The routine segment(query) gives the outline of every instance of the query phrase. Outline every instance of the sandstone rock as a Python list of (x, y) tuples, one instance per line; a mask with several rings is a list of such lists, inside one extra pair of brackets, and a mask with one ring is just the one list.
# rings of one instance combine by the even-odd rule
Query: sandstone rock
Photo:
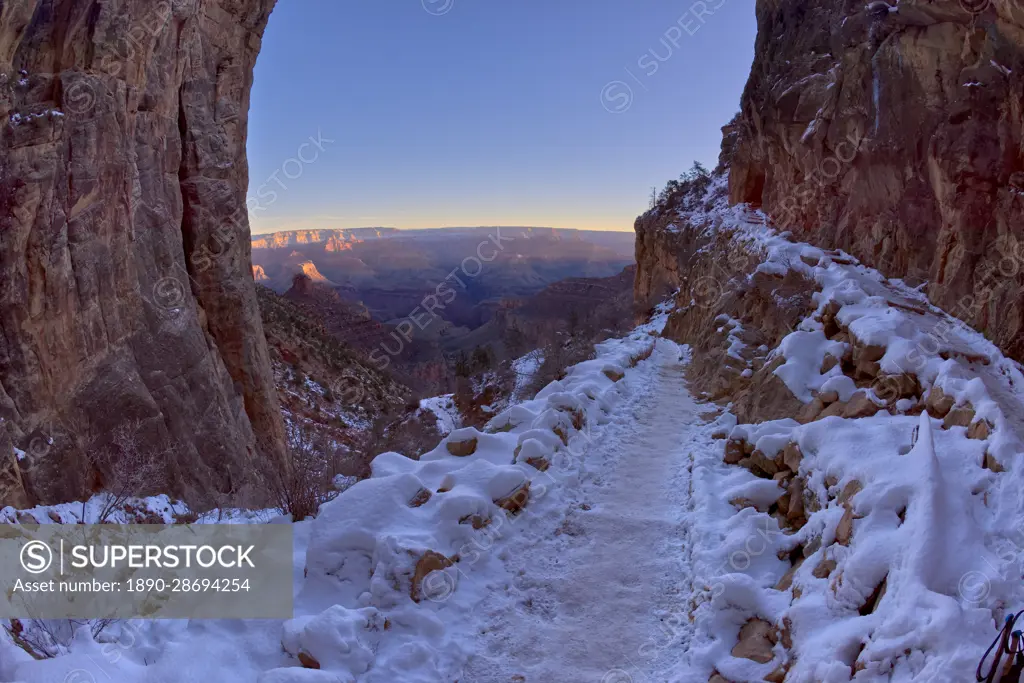
[(22, 477), (17, 457), (14, 451), (12, 441), (5, 425), (0, 418), (0, 507), (9, 506), (19, 509), (30, 507), (29, 500)]
[(970, 405), (952, 409), (946, 416), (943, 423), (943, 429), (950, 429), (954, 427), (969, 427), (974, 420), (975, 416), (975, 411)]
[(716, 671), (710, 676), (708, 683), (734, 683), (720, 674)]
[(425, 577), (434, 571), (442, 570), (452, 566), (454, 561), (443, 555), (434, 551), (428, 550), (417, 562), (414, 571), (410, 592), (410, 596), (414, 602), (420, 602), (422, 595), (422, 583)]
[(790, 443), (782, 450), (784, 465), (791, 471), (795, 473), (799, 472), (800, 465), (802, 461), (802, 453), (797, 443)]
[(813, 571), (813, 577), (820, 579), (827, 579), (836, 568), (838, 564), (832, 559), (824, 559), (824, 557)]
[(854, 515), (852, 507), (848, 504), (844, 505), (844, 513), (836, 529), (836, 542), (841, 545), (848, 546), (852, 537)]
[(312, 656), (305, 652), (301, 651), (296, 655), (302, 667), (306, 669), (315, 669), (319, 670), (321, 667), (320, 663)]
[(844, 418), (851, 419), (864, 418), (874, 416), (882, 409), (870, 399), (866, 393), (862, 392), (857, 392), (850, 401), (844, 408), (842, 414)]
[(905, 373), (898, 375), (880, 375), (872, 384), (872, 388), (876, 395), (888, 405), (894, 405), (899, 399), (916, 397), (920, 392), (920, 386), (915, 375)]
[(832, 390), (832, 391), (823, 392), (819, 394), (817, 398), (821, 400), (824, 405), (829, 405), (838, 401), (840, 397), (837, 391)]
[(789, 670), (788, 664), (778, 666), (774, 671), (764, 678), (765, 683), (784, 683)]
[[(1000, 258), (1014, 264), (1024, 230), (1024, 205), (1008, 180), (1020, 171), (1019, 151), (1024, 145), (1024, 91), (1017, 68), (1006, 71), (993, 66), (1019, 62), (1024, 54), (1024, 16), (1013, 3), (989, 3), (983, 19), (957, 0), (900, 3), (900, 11), (869, 14), (863, 4), (814, 0), (791, 4), (761, 0), (756, 3), (759, 49), (722, 157), (730, 166), (730, 201), (754, 203), (799, 240), (846, 251), (891, 277), (903, 277), (913, 284), (927, 280), (930, 301), (982, 330), (1018, 361), (1024, 356), (1024, 300), (1017, 265), (1009, 278), (999, 276)], [(976, 74), (985, 87), (964, 89), (963, 84)], [(986, 154), (964, 140), (986, 140)]]
[(783, 646), (787, 650), (793, 650), (792, 633), (792, 622), (789, 616), (783, 618), (782, 627), (779, 633), (779, 639)]
[(777, 500), (777, 504), (779, 512), (784, 516), (788, 513), (791, 497), (789, 493), (786, 493)]
[(767, 475), (769, 479), (774, 476), (779, 470), (778, 466), (775, 461), (766, 457), (764, 453), (759, 450), (755, 450), (743, 463), (756, 474), (760, 476)]
[(863, 344), (858, 342), (854, 344), (853, 359), (858, 366), (864, 363), (875, 363), (881, 360), (884, 356), (887, 350), (885, 346), (877, 345)]
[(946, 395), (940, 387), (933, 386), (930, 391), (926, 403), (926, 407), (930, 416), (934, 418), (941, 419), (945, 418), (952, 408), (955, 402), (954, 397)]
[(535, 456), (536, 457), (527, 458), (525, 462), (529, 465), (540, 471), (547, 471), (551, 465), (550, 461), (543, 457)]
[(491, 521), (490, 519), (481, 515), (468, 515), (459, 519), (459, 524), (469, 524), (476, 530), (484, 528), (490, 525)]
[(617, 382), (621, 380), (625, 377), (624, 373), (616, 370), (610, 369), (605, 369), (603, 373), (607, 378), (614, 382)]
[(887, 575), (878, 585), (860, 608), (859, 612), (863, 617), (873, 613), (885, 595), (887, 590)]
[(420, 507), (427, 503), (432, 496), (431, 491), (425, 488), (421, 488), (413, 498), (409, 501), (408, 505), (411, 507)]
[(773, 648), (778, 639), (773, 626), (768, 622), (761, 619), (751, 619), (740, 630), (738, 644), (730, 651), (733, 657), (748, 659), (762, 664), (770, 662), (774, 659)]
[(982, 440), (986, 440), (991, 436), (992, 426), (987, 420), (979, 420), (972, 423), (968, 429), (967, 435), (969, 439)]
[(775, 586), (775, 590), (786, 591), (791, 587), (796, 574), (805, 561), (805, 558), (801, 557), (796, 560), (796, 561), (784, 575), (777, 585)]
[(820, 374), (824, 375), (834, 368), (840, 365), (841, 359), (827, 353), (820, 368)]
[(746, 455), (742, 441), (734, 440), (731, 439), (726, 443), (724, 461), (726, 464), (735, 465), (739, 463)]
[(754, 502), (746, 498), (734, 498), (729, 501), (730, 505), (739, 509), (752, 508), (757, 509), (759, 512), (763, 512), (767, 510), (767, 506), (758, 507)]
[(988, 452), (986, 452), (984, 458), (984, 467), (996, 473), (1001, 473), (1005, 471), (1002, 465)]
[(820, 397), (816, 397), (810, 402), (801, 407), (795, 418), (800, 424), (806, 424), (814, 421), (819, 418), (827, 405)]
[(851, 480), (844, 486), (837, 499), (840, 504), (846, 504), (858, 493), (863, 489), (862, 483), (858, 480)]
[(466, 457), (475, 453), (478, 445), (478, 439), (475, 437), (459, 441), (449, 441), (446, 445), (448, 452), (452, 455), (458, 457)]
[(749, 423), (753, 424), (793, 416), (802, 408), (803, 404), (789, 389), (781, 379), (773, 371), (783, 364), (784, 359), (780, 357), (764, 367), (754, 375), (746, 389), (738, 395), (735, 401), (733, 411), (740, 423)]
[(828, 406), (818, 415), (817, 420), (822, 420), (831, 417), (842, 417), (847, 407), (847, 403), (838, 400), (837, 402), (833, 403)]
[(821, 504), (814, 492), (806, 487), (804, 487), (804, 505), (806, 512), (811, 513), (818, 512), (821, 508)]
[[(285, 433), (253, 281), (246, 196), (248, 183), (245, 137), (253, 67), (274, 0), (245, 0), (215, 3), (83, 0), (72, 4), (23, 0), (4, 4), (0, 41), (0, 73), (29, 72), (27, 88), (0, 87), (0, 196), (0, 337), (5, 340), (0, 373), (0, 416), (13, 423), (15, 440), (43, 428), (54, 441), (47, 457), (25, 459), (21, 473), (32, 502), (63, 502), (79, 496), (93, 475), (84, 456), (118, 426), (140, 419), (153, 443), (172, 443), (163, 493), (230, 496), (246, 483), (258, 458), (284, 463)], [(42, 111), (60, 112), (26, 125), (13, 125), (9, 116)]]
[(526, 481), (506, 497), (498, 500), (494, 501), (497, 506), (505, 510), (510, 514), (514, 515), (521, 511), (527, 504), (529, 500), (530, 484), (530, 480)]
[(863, 358), (858, 361), (855, 370), (855, 378), (859, 380), (872, 379), (877, 377), (880, 372), (880, 364), (876, 361), (869, 361)]
[(789, 490), (790, 502), (786, 515), (787, 520), (794, 525), (803, 526), (797, 522), (803, 521), (804, 513), (804, 489), (803, 480), (799, 478), (795, 478), (790, 484)]

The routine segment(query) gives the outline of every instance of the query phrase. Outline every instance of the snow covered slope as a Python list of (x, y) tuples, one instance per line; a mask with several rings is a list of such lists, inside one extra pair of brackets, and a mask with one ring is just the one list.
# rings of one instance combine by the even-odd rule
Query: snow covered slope
[[(668, 326), (677, 340), (739, 352), (736, 361), (700, 370), (699, 383), (733, 404), (713, 425), (720, 447), (696, 453), (691, 504), (700, 539), (693, 544), (694, 630), (681, 680), (822, 682), (845, 681), (968, 681), (1006, 614), (1024, 607), (1024, 484), (1019, 463), (1024, 442), (1024, 374), (983, 336), (929, 304), (924, 294), (862, 266), (847, 254), (796, 243), (767, 227), (762, 213), (716, 200), (714, 187), (704, 208), (679, 217), (680, 233), (692, 245), (692, 278), (685, 283)], [(721, 266), (737, 248), (748, 258), (731, 259), (744, 267)], [(789, 329), (770, 330), (797, 309)], [(802, 295), (793, 295), (792, 282), (804, 283)], [(747, 424), (738, 424), (737, 411), (748, 415)], [(1016, 274), (1023, 264), (1007, 263)]]
[[(67, 655), (37, 662), (6, 639), (0, 645), (0, 680), (27, 683), (92, 683), (103, 680), (131, 683), (207, 681), (277, 683), (432, 681), (455, 680), (474, 651), (472, 614), (487, 594), (486, 584), (510, 577), (505, 549), (510, 540), (545, 517), (560, 512), (587, 470), (586, 455), (622, 404), (643, 384), (649, 363), (641, 361), (664, 322), (665, 314), (626, 337), (599, 344), (596, 358), (572, 367), (563, 381), (551, 383), (536, 398), (499, 413), (485, 430), (458, 429), (417, 462), (396, 453), (381, 454), (373, 461), (373, 476), (353, 486), (323, 508), (315, 521), (296, 524), (296, 618), (288, 622), (136, 622), (115, 624), (94, 641), (87, 628), (80, 630)], [(46, 510), (34, 511), (32, 520), (52, 519)], [(664, 342), (677, 358), (676, 345)]]

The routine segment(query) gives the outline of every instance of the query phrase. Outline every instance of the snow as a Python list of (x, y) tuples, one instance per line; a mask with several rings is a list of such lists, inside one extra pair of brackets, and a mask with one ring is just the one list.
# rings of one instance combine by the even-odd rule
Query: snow
[(523, 391), (530, 383), (532, 379), (542, 364), (544, 359), (544, 353), (542, 349), (538, 349), (526, 354), (512, 362), (512, 367), (516, 377), (514, 388), (510, 398), (513, 403), (521, 400)]
[[(817, 284), (813, 310), (771, 353), (786, 360), (775, 372), (804, 403), (824, 391), (835, 390), (845, 402), (859, 389), (839, 368), (820, 373), (825, 354), (842, 356), (850, 345), (827, 339), (819, 318), (827, 306), (838, 307), (837, 320), (850, 331), (852, 344), (879, 346), (881, 375), (910, 375), (921, 385), (917, 399), (895, 401), (895, 410), (860, 419), (832, 417), (802, 425), (791, 419), (740, 426), (726, 411), (710, 428), (750, 442), (770, 459), (790, 442), (801, 449), (800, 475), (821, 509), (807, 511), (807, 523), (794, 533), (764, 511), (775, 495), (773, 481), (760, 479), (742, 467), (724, 465), (722, 446), (694, 451), (690, 526), (699, 530), (692, 564), (695, 604), (693, 634), (674, 681), (704, 681), (716, 670), (731, 681), (759, 681), (785, 663), (788, 682), (848, 681), (856, 664), (856, 681), (973, 681), (973, 672), (1007, 612), (1024, 606), (1024, 532), (1024, 507), (1019, 457), (1024, 448), (1024, 373), (979, 333), (931, 305), (921, 292), (860, 265), (848, 254), (815, 249), (771, 228), (761, 212), (721, 203), (688, 218), (709, 236), (719, 232), (765, 256), (758, 271), (783, 276), (792, 271)], [(741, 626), (755, 617), (789, 629), (794, 647), (788, 654), (777, 644), (773, 662), (762, 664), (730, 655)], [(945, 428), (942, 421), (923, 414), (906, 414), (938, 388), (992, 426), (989, 437), (970, 439), (964, 427)], [(848, 500), (853, 514), (852, 535), (845, 546), (836, 535), (846, 510), (839, 497), (854, 481), (863, 488)], [(806, 557), (786, 591), (774, 588), (790, 566), (790, 554)], [(825, 559), (837, 563), (825, 579), (813, 575)], [(873, 607), (865, 605), (885, 580), (885, 592)], [(997, 473), (983, 466), (990, 458), (1009, 471)], [(740, 509), (727, 503), (740, 497), (753, 506)]]
[(461, 424), (461, 417), (454, 401), (454, 393), (440, 396), (422, 399), (419, 404), (419, 411), (428, 411), (434, 414), (436, 418), (436, 427), (441, 436), (447, 436)]
[(685, 386), (679, 348), (663, 339), (643, 370), (625, 379), (631, 390), (600, 437), (580, 452), (586, 465), (578, 487), (540, 502), (534, 523), (500, 551), (507, 566), (503, 572), (473, 580), (474, 588), (485, 596), (465, 629), (466, 634), (483, 633), (483, 641), (463, 672), (465, 679), (479, 683), (507, 683), (518, 675), (529, 681), (582, 681), (665, 680), (644, 677), (657, 671), (667, 674), (678, 660), (677, 636), (682, 633), (686, 615), (677, 597), (689, 589), (685, 554), (689, 449), (703, 426)]
[[(374, 458), (371, 477), (352, 486), (322, 508), (316, 520), (296, 524), (295, 573), (296, 618), (285, 622), (126, 622), (101, 635), (116, 639), (118, 628), (133, 628), (133, 646), (114, 658), (103, 654), (104, 645), (81, 631), (65, 656), (37, 662), (5, 639), (0, 642), (0, 680), (46, 683), (74, 675), (128, 683), (208, 681), (274, 683), (357, 680), (371, 682), (450, 680), (472, 656), (473, 615), (487, 595), (484, 584), (509, 579), (507, 546), (520, 534), (567, 504), (587, 475), (586, 454), (617, 414), (628, 422), (617, 410), (624, 404), (655, 366), (650, 359), (630, 369), (629, 358), (646, 347), (665, 324), (668, 309), (662, 306), (655, 318), (626, 337), (598, 344), (596, 358), (570, 368), (565, 378), (546, 387), (533, 399), (505, 410), (494, 418), (510, 427), (494, 434), (470, 428), (452, 430), (439, 446), (415, 461), (393, 452)], [(423, 576), (417, 603), (413, 598), (416, 566), (428, 550), (458, 561)], [(514, 515), (497, 504), (530, 482), (527, 507)], [(76, 522), (78, 503), (39, 511), (33, 518), (47, 517), (51, 509), (65, 522)], [(146, 503), (171, 520), (176, 503), (160, 496)], [(453, 456), (447, 446), (476, 440), (470, 455)], [(298, 655), (317, 660), (320, 670), (300, 668)], [(678, 350), (671, 342), (660, 341), (665, 353), (678, 360)], [(537, 470), (541, 458), (551, 466)]]
[[(868, 418), (738, 424), (734, 414), (694, 400), (684, 381), (691, 350), (657, 338), (653, 356), (630, 368), (630, 359), (664, 329), (670, 305), (626, 337), (598, 344), (596, 358), (577, 365), (530, 400), (503, 409), (481, 430), (445, 421), (443, 442), (416, 461), (394, 452), (375, 457), (370, 478), (347, 488), (312, 521), (297, 524), (294, 570), (295, 618), (286, 622), (128, 622), (117, 624), (97, 642), (81, 631), (65, 656), (40, 662), (0, 639), (0, 680), (40, 683), (71, 680), (76, 671), (120, 683), (220, 682), (271, 683), (490, 681), (707, 681), (714, 671), (737, 683), (761, 681), (784, 665), (789, 683), (834, 682), (959, 683), (970, 678), (1007, 611), (1024, 607), (1024, 467), (1024, 373), (980, 334), (930, 305), (921, 292), (881, 276), (843, 252), (815, 249), (771, 228), (765, 215), (745, 207), (705, 201), (682, 218), (709, 234), (720, 233), (764, 257), (759, 272), (783, 276), (793, 271), (817, 286), (811, 311), (774, 349), (758, 349), (784, 361), (774, 372), (804, 403), (834, 389), (845, 402), (861, 389), (837, 367), (821, 373), (825, 355), (842, 356), (851, 345), (877, 347), (882, 375), (912, 375), (921, 390)], [(724, 462), (724, 435), (748, 442), (767, 458), (798, 447), (807, 521), (798, 528), (783, 528), (770, 510), (782, 491), (779, 482)], [(777, 642), (767, 663), (732, 656), (741, 629), (750, 619), (763, 619), (792, 637), (791, 650)], [(940, 391), (992, 427), (983, 439), (920, 412), (919, 402)], [(35, 521), (76, 522), (82, 504), (22, 511)], [(740, 322), (725, 316), (716, 321), (726, 348), (741, 358)], [(851, 336), (850, 343), (827, 338), (820, 317), (829, 308)], [(247, 523), (282, 522), (271, 514), (222, 511), (215, 517)], [(172, 520), (177, 502), (158, 497), (144, 501), (147, 510)], [(444, 421), (450, 396), (420, 403)], [(788, 587), (778, 587), (793, 558), (803, 558)], [(515, 362), (518, 376), (541, 361), (525, 357)], [(11, 523), (28, 519), (7, 508), (0, 516)], [(299, 668), (300, 657), (317, 661), (320, 670)], [(117, 649), (129, 630), (132, 646)], [(723, 188), (716, 177), (708, 196)]]

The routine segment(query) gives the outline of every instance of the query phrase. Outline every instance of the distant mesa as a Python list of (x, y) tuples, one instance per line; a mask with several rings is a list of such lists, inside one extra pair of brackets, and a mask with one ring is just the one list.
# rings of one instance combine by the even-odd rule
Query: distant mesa
[(351, 245), (370, 240), (380, 239), (397, 232), (395, 228), (372, 228), (305, 230), (286, 231), (252, 236), (252, 249), (283, 249), (316, 244), (326, 244), (327, 251), (342, 251), (352, 249)]
[(296, 275), (305, 275), (312, 283), (325, 284), (334, 287), (338, 286), (320, 273), (316, 265), (311, 261), (304, 261), (296, 266), (294, 273)]

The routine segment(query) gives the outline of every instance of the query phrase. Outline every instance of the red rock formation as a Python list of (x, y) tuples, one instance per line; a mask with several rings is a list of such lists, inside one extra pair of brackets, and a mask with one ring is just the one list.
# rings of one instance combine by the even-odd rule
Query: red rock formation
[(757, 0), (759, 29), (753, 66), (738, 119), (728, 127), (731, 201), (760, 203), (779, 226), (819, 245), (844, 249), (891, 276), (930, 281), (927, 292), (934, 303), (980, 329), (1018, 360), (1024, 359), (1024, 75), (1024, 6), (1015, 0), (901, 0), (896, 9), (860, 0)]
[[(142, 422), (145, 442), (170, 444), (167, 476), (173, 492), (233, 492), (243, 481), (261, 441), (272, 458), (283, 447), (284, 433), (253, 283), (245, 195), (247, 184), (245, 141), (252, 70), (274, 0), (209, 0), (179, 3), (144, 0), (13, 0), (0, 6), (0, 324), (0, 425), (28, 455), (20, 464), (30, 499), (48, 502), (82, 496), (91, 477), (83, 453), (101, 447), (111, 430), (128, 419)], [(16, 486), (0, 489), (0, 505), (25, 495)]]

